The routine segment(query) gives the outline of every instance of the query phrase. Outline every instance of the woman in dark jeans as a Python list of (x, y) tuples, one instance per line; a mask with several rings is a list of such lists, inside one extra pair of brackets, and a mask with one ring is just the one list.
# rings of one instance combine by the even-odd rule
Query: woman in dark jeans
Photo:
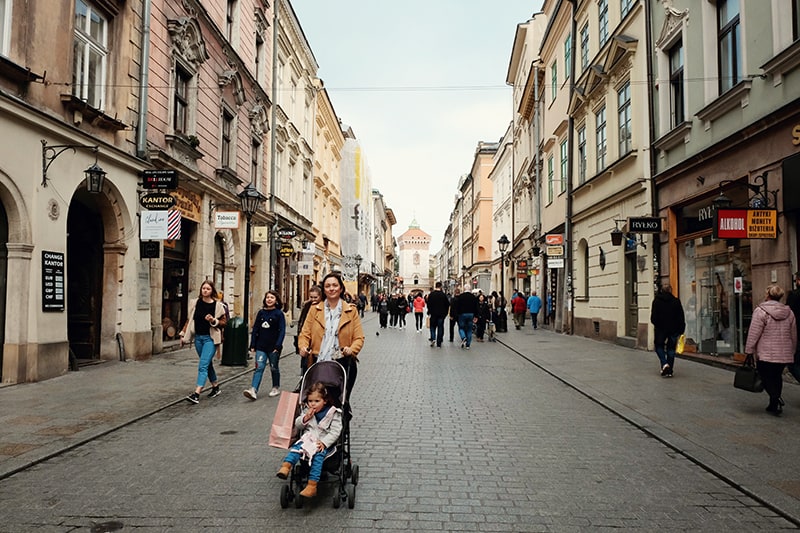
[(489, 303), (484, 294), (481, 293), (478, 298), (478, 312), (476, 316), (477, 319), (476, 324), (476, 335), (478, 342), (484, 342), (484, 336), (488, 320), (491, 320), (491, 309)]

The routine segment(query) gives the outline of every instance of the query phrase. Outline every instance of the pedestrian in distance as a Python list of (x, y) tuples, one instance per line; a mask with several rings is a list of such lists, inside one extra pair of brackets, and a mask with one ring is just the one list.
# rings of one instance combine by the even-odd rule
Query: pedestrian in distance
[(670, 284), (664, 284), (657, 293), (651, 307), (650, 320), (654, 327), (654, 340), (655, 350), (660, 362), (661, 372), (661, 377), (672, 377), (674, 370), (675, 351), (678, 339), (685, 330), (685, 317), (681, 302), (672, 293), (672, 288)]
[(389, 311), (389, 303), (385, 294), (378, 295), (376, 309), (379, 314), (379, 323), (381, 329), (387, 329), (387, 322)]
[(527, 300), (524, 293), (521, 291), (516, 293), (511, 302), (514, 321), (515, 325), (515, 329), (520, 330), (525, 324), (525, 316), (527, 313)]
[(338, 440), (343, 427), (341, 410), (332, 404), (332, 399), (323, 383), (315, 382), (310, 386), (301, 414), (295, 419), (295, 428), (302, 433), (299, 440), (294, 443), (275, 476), (281, 479), (287, 479), (293, 466), (302, 459), (306, 459), (310, 465), (310, 470), (306, 487), (300, 493), (300, 497), (313, 498), (317, 493), (317, 486), (321, 477), (323, 462), (329, 450)]
[(458, 298), (461, 293), (460, 287), (455, 287), (453, 296), (450, 298), (449, 315), (449, 342), (454, 342), (454, 333), (457, 328), (458, 320)]
[(477, 320), (476, 316), (478, 312), (478, 299), (472, 292), (469, 285), (465, 285), (462, 292), (458, 297), (457, 307), (458, 309), (458, 321), (459, 333), (461, 340), (461, 348), (469, 350), (471, 345), (473, 330), (473, 323)]
[(442, 284), (440, 280), (435, 283), (434, 290), (429, 293), (427, 300), (427, 310), (430, 322), (429, 327), (430, 332), (429, 341), (431, 347), (436, 346), (441, 348), (444, 336), (444, 321), (448, 314), (450, 305), (449, 301), (442, 289)]
[(790, 307), (779, 302), (784, 297), (784, 290), (778, 285), (773, 284), (767, 287), (765, 299), (753, 312), (745, 347), (745, 353), (754, 355), (757, 362), (757, 368), (765, 389), (769, 397), (769, 403), (765, 411), (778, 417), (782, 412), (784, 403), (781, 397), (783, 382), (782, 376), (785, 365), (793, 363), (795, 351), (797, 347), (798, 332), (795, 317)]
[(409, 303), (406, 297), (401, 293), (397, 297), (398, 313), (398, 329), (405, 329), (406, 325), (406, 315), (410, 312), (410, 308)]
[(347, 377), (346, 387), (348, 400), (356, 379), (358, 356), (363, 346), (365, 338), (358, 311), (355, 306), (344, 301), (343, 294), (345, 290), (343, 280), (337, 272), (330, 272), (322, 280), (324, 299), (311, 307), (298, 340), (302, 356), (307, 358), (308, 367), (317, 361), (336, 360), (343, 366)]
[(280, 394), (280, 378), (279, 361), (285, 335), (286, 324), (281, 302), (278, 293), (272, 289), (265, 293), (263, 300), (263, 306), (257, 314), (252, 328), (250, 344), (250, 351), (255, 357), (255, 369), (251, 382), (251, 387), (243, 391), (243, 395), (249, 399), (256, 401), (265, 368), (268, 364), (271, 371), (272, 388), (268, 395), (274, 397)]
[(363, 291), (359, 293), (358, 302), (358, 306), (360, 318), (364, 318), (364, 311), (366, 307), (367, 303), (367, 298), (364, 292)]
[(495, 303), (498, 317), (496, 322), (497, 326), (497, 332), (508, 332), (507, 325), (507, 302), (504, 296), (502, 291), (500, 291), (497, 296)]
[(535, 290), (532, 290), (531, 294), (527, 300), (527, 307), (531, 317), (532, 325), (534, 330), (538, 329), (538, 315), (541, 310), (542, 306), (542, 301)]
[(200, 293), (198, 298), (190, 301), (187, 314), (188, 318), (180, 334), (182, 346), (194, 340), (194, 346), (199, 358), (197, 377), (195, 390), (185, 398), (192, 404), (199, 404), (200, 394), (208, 379), (213, 387), (207, 397), (214, 398), (220, 394), (220, 388), (212, 360), (216, 352), (216, 348), (222, 341), (222, 330), (227, 322), (224, 305), (213, 297), (218, 293), (210, 280), (204, 280), (200, 287)]
[[(321, 300), (322, 294), (322, 290), (318, 285), (314, 285), (309, 288), (309, 298), (303, 305), (298, 321), (296, 329), (297, 333), (294, 337), (294, 341), (295, 353), (299, 355), (300, 351), (298, 343), (299, 334), (302, 329), (311, 306), (316, 304)], [(300, 357), (300, 365), (301, 375), (305, 374), (307, 367), (307, 359), (304, 357)]]
[[(798, 335), (798, 339), (800, 339), (800, 271), (794, 274), (794, 289), (787, 294), (787, 304), (794, 314)], [(788, 365), (788, 370), (797, 381), (800, 382), (800, 343), (799, 341), (795, 351), (793, 363)]]
[[(217, 299), (221, 302), (225, 311), (225, 315), (226, 323), (230, 320), (229, 305), (224, 301), (224, 294), (220, 291), (217, 295)], [(221, 361), (222, 344), (224, 344), (225, 332), (224, 327), (221, 331), (221, 340), (220, 344), (216, 345), (216, 349), (215, 358), (217, 361)]]
[(478, 297), (478, 304), (475, 323), (476, 326), (475, 331), (475, 336), (478, 342), (484, 342), (484, 337), (487, 326), (491, 319), (491, 311), (489, 303), (486, 297), (483, 293), (479, 293)]
[(421, 293), (417, 293), (416, 297), (412, 300), (412, 304), (414, 312), (416, 332), (421, 333), (424, 328), (424, 315), (426, 303)]
[(388, 298), (388, 306), (390, 317), (389, 324), (389, 328), (394, 329), (398, 327), (399, 317), (399, 304), (400, 300), (399, 295), (396, 293)]

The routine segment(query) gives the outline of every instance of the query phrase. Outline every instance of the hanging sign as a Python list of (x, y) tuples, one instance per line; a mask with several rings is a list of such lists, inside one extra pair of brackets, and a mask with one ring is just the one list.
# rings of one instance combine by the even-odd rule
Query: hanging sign
[(548, 257), (555, 256), (563, 256), (564, 254), (564, 247), (563, 245), (560, 245), (556, 246), (547, 246), (546, 249), (546, 253)]
[(545, 243), (548, 245), (561, 245), (564, 243), (563, 234), (549, 234), (545, 236)]
[(296, 235), (296, 230), (291, 228), (281, 228), (277, 230), (277, 235), (280, 239), (287, 240), (294, 238)]
[(279, 256), (284, 258), (289, 257), (294, 253), (294, 249), (291, 243), (285, 243), (280, 245), (279, 252)]
[(142, 180), (142, 187), (145, 189), (168, 189), (172, 190), (177, 189), (178, 183), (177, 170), (162, 169), (162, 170), (157, 169), (155, 170), (144, 170), (140, 173)]
[(145, 194), (139, 198), (139, 202), (142, 207), (149, 210), (166, 210), (176, 205), (176, 198), (170, 194), (159, 192)]
[(215, 211), (215, 229), (238, 229), (240, 224), (240, 213), (237, 211)]
[(547, 260), (547, 267), (552, 269), (563, 268), (564, 268), (564, 259), (562, 258), (556, 258), (548, 257)]
[(660, 233), (662, 229), (662, 222), (660, 218), (656, 217), (628, 217), (628, 228), (630, 232), (641, 233)]
[(162, 240), (167, 239), (168, 229), (168, 211), (162, 210), (155, 211), (143, 210), (140, 215), (140, 240), (144, 241), (151, 240)]
[(718, 209), (715, 221), (715, 227), (716, 239), (775, 239), (777, 235), (777, 211), (773, 209)]

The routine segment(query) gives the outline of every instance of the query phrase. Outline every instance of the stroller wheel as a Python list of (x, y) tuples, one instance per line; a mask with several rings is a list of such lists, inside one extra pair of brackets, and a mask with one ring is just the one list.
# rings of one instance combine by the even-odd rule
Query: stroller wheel
[(286, 509), (289, 505), (289, 492), (290, 490), (288, 485), (283, 485), (281, 489), (280, 498), (280, 502), (281, 508)]
[(356, 486), (352, 485), (345, 488), (346, 493), (348, 502), (348, 508), (353, 509), (355, 505)]
[(359, 473), (359, 469), (358, 465), (353, 465), (352, 467), (351, 480), (352, 485), (354, 486), (358, 484)]
[(295, 494), (294, 498), (295, 500), (295, 508), (300, 509), (303, 507), (303, 503), (304, 497), (300, 496), (299, 494)]
[(334, 491), (333, 502), (333, 506), (336, 510), (337, 509), (341, 506), (342, 499), (341, 494), (339, 489), (338, 488)]

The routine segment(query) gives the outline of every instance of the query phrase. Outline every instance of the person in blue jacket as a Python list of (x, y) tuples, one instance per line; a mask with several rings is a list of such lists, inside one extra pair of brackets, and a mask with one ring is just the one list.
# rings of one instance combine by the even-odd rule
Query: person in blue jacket
[(542, 307), (542, 301), (535, 290), (532, 290), (531, 294), (527, 300), (527, 307), (530, 314), (533, 327), (533, 329), (538, 329), (538, 314)]
[(269, 394), (270, 398), (280, 394), (280, 382), (279, 359), (285, 335), (286, 323), (279, 296), (276, 291), (271, 290), (266, 292), (263, 301), (263, 308), (259, 310), (253, 325), (250, 344), (250, 352), (255, 352), (255, 371), (252, 378), (251, 387), (243, 391), (243, 395), (253, 401), (257, 399), (257, 395), (266, 365), (270, 366), (273, 387)]

